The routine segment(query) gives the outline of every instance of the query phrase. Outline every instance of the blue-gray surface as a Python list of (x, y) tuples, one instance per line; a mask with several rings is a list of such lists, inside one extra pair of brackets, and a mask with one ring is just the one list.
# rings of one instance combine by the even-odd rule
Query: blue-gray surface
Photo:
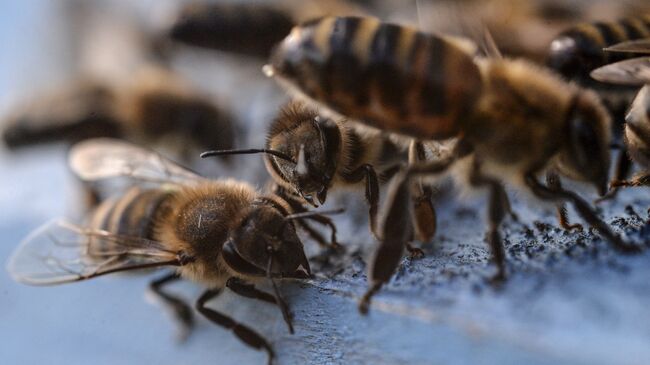
[[(513, 204), (522, 222), (507, 222), (504, 229), (511, 279), (498, 291), (485, 283), (491, 273), (483, 231), (484, 201), (480, 196), (463, 200), (451, 189), (439, 203), (440, 231), (423, 260), (405, 260), (395, 278), (377, 297), (368, 317), (358, 315), (355, 302), (365, 289), (365, 262), (375, 244), (368, 234), (360, 194), (331, 198), (330, 207), (347, 201), (348, 213), (336, 220), (349, 253), (326, 264), (313, 263), (320, 277), (305, 284), (285, 283), (282, 287), (295, 315), (296, 335), (289, 335), (277, 308), (233, 296), (227, 291), (209, 304), (256, 328), (271, 340), (281, 364), (393, 363), (420, 364), (647, 364), (650, 357), (650, 251), (633, 257), (622, 257), (591, 233), (565, 233), (557, 229), (552, 208), (516, 197)], [(0, 271), (0, 352), (4, 364), (158, 363), (163, 364), (220, 364), (265, 363), (265, 354), (247, 348), (229, 333), (200, 318), (195, 332), (182, 345), (174, 341), (174, 325), (157, 303), (147, 303), (143, 294), (152, 275), (119, 275), (82, 283), (46, 288), (27, 287), (14, 283), (4, 271)], [(74, 181), (65, 167), (65, 147), (53, 146), (14, 155), (0, 153), (0, 172), (3, 177), (0, 193), (0, 259), (5, 260), (21, 239), (34, 228), (53, 217), (75, 214)], [(254, 146), (263, 143), (263, 131), (283, 95), (271, 82), (262, 78), (259, 65), (242, 62), (205, 53), (193, 53), (178, 60), (177, 67), (199, 83), (232, 103), (251, 126), (239, 144)], [(628, 238), (641, 242), (650, 200), (646, 188), (624, 191), (614, 201), (601, 204), (601, 215)], [(237, 168), (218, 172), (262, 184), (265, 173), (258, 158), (242, 157), (236, 161)], [(0, 95), (8, 95), (7, 89), (43, 80), (38, 69), (28, 77), (0, 72), (0, 80), (9, 80), (0, 90)], [(198, 296), (201, 288), (181, 282), (173, 288), (189, 301)], [(8, 70), (18, 71), (30, 64), (25, 55)], [(315, 245), (307, 244), (311, 252), (316, 253)], [(38, 16), (32, 15), (32, 23), (38, 23)], [(34, 32), (39, 28), (23, 27)]]

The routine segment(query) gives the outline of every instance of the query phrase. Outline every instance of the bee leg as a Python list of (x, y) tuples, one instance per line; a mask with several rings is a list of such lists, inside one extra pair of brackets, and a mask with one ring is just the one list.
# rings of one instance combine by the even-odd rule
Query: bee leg
[(610, 182), (610, 188), (609, 192), (595, 201), (597, 203), (610, 199), (614, 198), (618, 191), (620, 186), (622, 185), (618, 185), (621, 181), (625, 181), (630, 171), (632, 164), (632, 162), (627, 153), (627, 149), (625, 145), (622, 145), (618, 157), (614, 175), (614, 178)]
[[(583, 229), (582, 224), (570, 224), (567, 216), (567, 212), (565, 204), (563, 203), (557, 203), (556, 206), (557, 214), (560, 226), (566, 230), (574, 230), (582, 231)], [(561, 181), (559, 176), (556, 171), (548, 170), (546, 176), (546, 182), (549, 189), (552, 190), (557, 191), (562, 189)]]
[(489, 190), (488, 221), (489, 226), (488, 231), (488, 241), (491, 251), (493, 260), (497, 266), (497, 274), (491, 279), (495, 283), (503, 282), (506, 278), (505, 252), (500, 232), (499, 227), (504, 218), (507, 211), (507, 206), (503, 203), (507, 201), (507, 194), (503, 186), (498, 180), (487, 177), (481, 174), (480, 170), (480, 166), (476, 160), (470, 177), (470, 183), (475, 186), (487, 186)]
[(526, 185), (530, 188), (534, 195), (543, 200), (552, 201), (567, 201), (571, 202), (578, 213), (590, 226), (594, 228), (617, 250), (623, 253), (637, 253), (641, 250), (638, 246), (632, 245), (623, 241), (618, 235), (614, 233), (606, 223), (600, 219), (586, 201), (573, 192), (564, 189), (552, 190), (540, 183), (535, 176), (534, 172), (525, 174), (525, 179)]
[(310, 219), (315, 221), (321, 224), (329, 227), (331, 233), (330, 236), (330, 242), (326, 245), (335, 250), (340, 250), (344, 247), (340, 245), (337, 240), (337, 230), (336, 226), (332, 220), (328, 217), (323, 215), (314, 215), (305, 218)]
[(278, 306), (282, 312), (286, 314), (284, 317), (292, 333), (291, 316), (287, 304), (283, 301), (277, 302), (274, 296), (258, 289), (252, 284), (243, 281), (234, 277), (230, 277), (226, 283), (226, 287), (227, 287), (237, 294), (244, 297), (261, 300)]
[(206, 307), (205, 304), (211, 299), (217, 296), (221, 293), (221, 289), (207, 289), (198, 299), (195, 306), (198, 312), (200, 313), (212, 322), (224, 328), (232, 330), (235, 335), (242, 341), (251, 347), (260, 350), (265, 350), (268, 354), (269, 358), (268, 363), (271, 364), (274, 357), (274, 351), (267, 341), (260, 335), (248, 327), (217, 311)]
[(650, 174), (643, 173), (633, 177), (632, 179), (628, 180), (620, 180), (612, 181), (611, 186), (616, 187), (631, 187), (646, 186), (650, 186)]
[(174, 318), (180, 323), (181, 327), (179, 338), (182, 341), (186, 339), (194, 325), (193, 315), (191, 307), (180, 299), (163, 291), (163, 286), (169, 283), (180, 279), (179, 275), (173, 272), (152, 281), (149, 285), (151, 291), (173, 310)]
[[(332, 220), (325, 216), (319, 215), (306, 217), (306, 219), (312, 219), (322, 224), (330, 227), (331, 231), (331, 241), (327, 242), (324, 237), (303, 219), (298, 219), (297, 222), (301, 228), (303, 228), (309, 235), (313, 239), (320, 245), (335, 250), (339, 250), (343, 247), (337, 242), (336, 236), (337, 230)], [(276, 189), (277, 193), (290, 205), (292, 210), (296, 213), (300, 213), (309, 211), (302, 205), (302, 203), (294, 197), (288, 194), (283, 190)]]
[(410, 207), (410, 181), (404, 173), (400, 173), (393, 178), (387, 194), (387, 199), (384, 207), (387, 211), (382, 223), (382, 238), (371, 263), (369, 273), (370, 287), (359, 302), (359, 311), (363, 314), (367, 313), (372, 296), (390, 279), (398, 266), (403, 254), (405, 244), (412, 235)]
[[(436, 228), (436, 212), (432, 202), (433, 191), (431, 187), (423, 184), (417, 177), (415, 182), (412, 187), (412, 198), (414, 217), (414, 235), (417, 240), (423, 243), (429, 242), (435, 234)], [(425, 162), (426, 156), (423, 144), (416, 140), (412, 140), (409, 147), (409, 164), (413, 164), (419, 162)], [(407, 247), (412, 256), (424, 256), (423, 251), (408, 244)]]
[(379, 238), (376, 221), (377, 217), (379, 198), (379, 184), (377, 175), (373, 167), (368, 164), (363, 164), (350, 173), (344, 176), (345, 179), (352, 183), (359, 182), (365, 178), (366, 182), (365, 191), (365, 198), (369, 206), (369, 222), (371, 231), (375, 237)]

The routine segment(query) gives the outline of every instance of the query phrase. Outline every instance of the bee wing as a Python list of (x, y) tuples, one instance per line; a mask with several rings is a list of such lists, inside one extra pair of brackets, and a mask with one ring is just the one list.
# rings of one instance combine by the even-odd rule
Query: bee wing
[(631, 85), (642, 85), (650, 82), (650, 57), (641, 57), (615, 63), (598, 68), (591, 72), (591, 77), (599, 81), (618, 84)]
[(118, 177), (126, 177), (136, 180), (163, 184), (170, 183), (183, 185), (194, 184), (205, 179), (197, 174), (167, 159), (155, 152), (120, 140), (105, 138), (98, 138), (81, 142), (72, 147), (69, 156), (69, 164), (72, 170), (84, 181), (95, 181)]
[(171, 251), (159, 242), (137, 237), (117, 235), (104, 231), (85, 228), (62, 220), (57, 220), (46, 224), (34, 231), (22, 241), (9, 260), (7, 269), (15, 281), (31, 285), (52, 285), (85, 280), (115, 272), (170, 265), (175, 266), (181, 265), (180, 253)]
[(614, 52), (637, 53), (650, 53), (650, 38), (643, 39), (630, 41), (619, 43), (604, 49), (605, 51)]

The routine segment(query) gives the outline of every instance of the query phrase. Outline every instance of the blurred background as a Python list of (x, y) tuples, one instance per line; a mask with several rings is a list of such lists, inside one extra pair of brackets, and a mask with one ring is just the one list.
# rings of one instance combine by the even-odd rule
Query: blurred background
[[(621, 258), (592, 233), (565, 232), (557, 229), (553, 209), (514, 193), (513, 204), (523, 223), (506, 222), (504, 230), (512, 279), (500, 290), (494, 290), (484, 282), (491, 272), (484, 237), (484, 198), (479, 194), (460, 199), (457, 190), (443, 182), (436, 206), (439, 210), (439, 232), (422, 260), (405, 259), (396, 277), (378, 297), (368, 318), (357, 315), (356, 301), (366, 288), (366, 262), (376, 244), (368, 233), (363, 197), (356, 193), (332, 195), (327, 207), (346, 206), (346, 215), (335, 219), (348, 254), (322, 265), (317, 280), (282, 285), (296, 318), (296, 335), (290, 336), (277, 309), (225, 293), (210, 304), (261, 331), (274, 344), (280, 364), (397, 364), (646, 364), (650, 354), (650, 282), (650, 254)], [(243, 23), (223, 35), (230, 40), (223, 46), (170, 40), (171, 30), (187, 3), (170, 0), (26, 0), (0, 3), (0, 115), (3, 131), (13, 126), (66, 120), (68, 114), (87, 115), (89, 121), (148, 121), (146, 110), (162, 111), (150, 118), (155, 121), (174, 115), (167, 103), (133, 104), (144, 93), (161, 89), (219, 116), (219, 131), (231, 137), (223, 140), (194, 140), (192, 132), (148, 133), (145, 127), (136, 130), (82, 129), (84, 133), (52, 143), (41, 143), (43, 136), (23, 145), (19, 131), (0, 150), (0, 261), (5, 261), (21, 239), (36, 227), (56, 217), (83, 218), (85, 198), (65, 162), (70, 140), (113, 133), (153, 149), (208, 176), (241, 178), (262, 189), (268, 181), (260, 156), (236, 156), (228, 160), (200, 160), (197, 153), (208, 148), (262, 147), (268, 125), (280, 105), (288, 99), (284, 91), (262, 73), (268, 39), (259, 51), (247, 37), (260, 40), (269, 28), (250, 36), (241, 33), (255, 26)], [(174, 324), (159, 304), (144, 294), (149, 281), (163, 272), (146, 275), (118, 275), (75, 284), (44, 288), (28, 287), (14, 283), (4, 269), (0, 273), (0, 351), (6, 364), (158, 363), (163, 364), (218, 364), (265, 363), (266, 355), (243, 346), (232, 334), (202, 319), (186, 343), (176, 342)], [(504, 52), (543, 62), (552, 38), (576, 21), (611, 20), (639, 12), (647, 5), (640, 1), (537, 1), (477, 0), (401, 1), (373, 0), (355, 2), (298, 1), (246, 2), (281, 9), (290, 24), (325, 14), (371, 14), (431, 31), (474, 37), (482, 24), (487, 24)], [(638, 241), (647, 238), (646, 213), (650, 200), (646, 190), (627, 190), (599, 206), (600, 212), (619, 231)], [(181, 282), (172, 288), (190, 302), (200, 295), (201, 288)], [(316, 245), (306, 244), (311, 257), (320, 253)]]

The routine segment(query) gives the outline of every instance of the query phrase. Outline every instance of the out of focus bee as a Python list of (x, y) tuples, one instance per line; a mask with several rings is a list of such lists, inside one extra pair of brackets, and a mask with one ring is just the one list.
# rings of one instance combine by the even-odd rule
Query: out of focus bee
[[(599, 81), (634, 86), (643, 86), (635, 98), (626, 116), (624, 133), (627, 150), (631, 158), (645, 170), (630, 180), (615, 180), (611, 182), (611, 187), (644, 186), (650, 185), (650, 138), (650, 57), (639, 57), (604, 66), (593, 71), (592, 76)], [(650, 38), (642, 40), (625, 42), (605, 49), (613, 52), (620, 52), (636, 54), (650, 54)]]
[[(261, 195), (246, 183), (230, 180), (208, 180), (165, 159), (155, 153), (118, 140), (100, 139), (82, 142), (71, 149), (70, 166), (80, 178), (90, 182), (119, 177), (125, 177), (138, 184), (124, 194), (105, 201), (89, 216), (87, 222), (81, 226), (63, 221), (55, 221), (38, 229), (23, 241), (10, 259), (8, 270), (16, 281), (33, 285), (52, 285), (85, 280), (116, 272), (158, 267), (172, 267), (176, 272), (152, 283), (152, 289), (168, 303), (187, 329), (192, 326), (192, 314), (189, 305), (161, 290), (163, 285), (181, 277), (200, 283), (208, 288), (196, 303), (196, 309), (212, 322), (232, 331), (242, 341), (253, 348), (265, 350), (272, 360), (274, 352), (269, 342), (252, 329), (215, 310), (208, 308), (205, 304), (220, 293), (225, 286), (240, 295), (274, 304), (280, 308), (289, 329), (293, 333), (289, 311), (277, 288), (275, 279), (302, 279), (310, 276), (310, 268), (294, 223), (321, 216), (312, 212), (295, 214), (287, 202), (275, 195)], [(265, 279), (271, 282), (274, 295), (255, 288), (253, 284)]]
[(587, 86), (602, 87), (603, 85), (590, 77), (590, 72), (599, 67), (628, 58), (633, 58), (631, 54), (608, 52), (604, 52), (603, 49), (622, 42), (650, 37), (650, 14), (627, 18), (612, 22), (604, 22), (582, 23), (569, 28), (557, 36), (551, 43), (547, 62), (548, 66), (554, 69), (567, 79), (576, 81)]
[(317, 17), (329, 15), (359, 15), (364, 11), (359, 7), (345, 0), (305, 1), (286, 0), (272, 3), (211, 3), (194, 1), (183, 5), (180, 10), (169, 30), (169, 37), (180, 42), (195, 46), (262, 58), (266, 58), (270, 54), (272, 47), (284, 38), (295, 24)]
[(370, 298), (389, 279), (399, 263), (404, 246), (411, 234), (410, 182), (413, 178), (439, 174), (454, 166), (469, 185), (488, 188), (490, 194), (488, 212), (488, 241), (498, 269), (495, 279), (499, 281), (506, 279), (505, 253), (498, 228), (510, 206), (503, 183), (526, 186), (539, 199), (556, 202), (571, 202), (579, 214), (621, 252), (637, 252), (638, 248), (625, 242), (600, 219), (584, 199), (556, 184), (548, 188), (538, 180), (538, 175), (551, 169), (571, 178), (593, 184), (602, 196), (607, 190), (609, 164), (610, 118), (596, 94), (566, 82), (553, 72), (520, 59), (514, 60), (500, 57), (497, 49), (486, 47), (491, 57), (477, 57), (467, 49), (446, 38), (419, 32), (412, 28), (385, 23), (372, 18), (344, 17), (327, 17), (296, 26), (275, 50), (265, 71), (298, 97), (314, 103), (337, 115), (387, 131), (422, 140), (459, 139), (450, 158), (411, 165), (396, 176), (389, 189), (380, 226), (381, 240), (370, 269), (371, 287), (361, 300), (360, 311), (367, 311)]
[[(270, 127), (265, 148), (260, 149), (210, 151), (203, 154), (204, 157), (219, 155), (258, 153), (265, 153), (265, 163), (268, 171), (276, 183), (289, 192), (293, 192), (309, 204), (315, 207), (325, 203), (329, 191), (336, 188), (357, 187), (363, 182), (365, 186), (365, 197), (369, 206), (369, 221), (372, 233), (376, 235), (376, 219), (379, 200), (379, 184), (389, 180), (399, 169), (399, 165), (409, 159), (416, 161), (422, 160), (426, 154), (425, 147), (420, 143), (413, 142), (409, 156), (408, 145), (399, 142), (378, 130), (360, 126), (353, 126), (340, 119), (323, 117), (313, 109), (299, 102), (292, 102), (282, 108)], [(422, 242), (428, 242), (435, 232), (436, 220), (435, 211), (431, 202), (432, 191), (429, 186), (414, 186), (414, 209), (417, 213), (415, 238)], [(407, 245), (410, 251), (419, 255), (419, 250)]]
[[(549, 43), (560, 33), (578, 22), (598, 20), (611, 21), (650, 10), (649, 6), (638, 0), (622, 0), (614, 2), (606, 0), (574, 1), (554, 0), (536, 0), (530, 1), (508, 0), (499, 0), (427, 1), (419, 0), (410, 4), (415, 4), (420, 28), (425, 31), (437, 34), (453, 35), (476, 39), (486, 27), (503, 53), (510, 56), (523, 57), (542, 63), (547, 56)], [(407, 3), (402, 3), (398, 12), (406, 8), (408, 13), (414, 13)]]
[(191, 87), (183, 80), (169, 71), (157, 68), (147, 68), (139, 73), (128, 83), (114, 85), (97, 81), (79, 81), (63, 89), (41, 97), (16, 108), (7, 118), (2, 135), (5, 144), (11, 149), (37, 144), (62, 141), (73, 142), (94, 137), (117, 137), (140, 143), (146, 142), (175, 141), (176, 145), (165, 143), (172, 149), (176, 149), (186, 161), (197, 150), (204, 150), (208, 147), (232, 148), (234, 140), (234, 119), (226, 108), (217, 106), (206, 96)]
[[(606, 52), (602, 50), (618, 43), (650, 37), (650, 14), (625, 18), (617, 21), (605, 22), (582, 23), (569, 28), (556, 37), (551, 43), (547, 62), (548, 66), (554, 69), (567, 79), (574, 81), (585, 87), (591, 88), (598, 92), (604, 103), (614, 119), (613, 127), (616, 136), (620, 135), (626, 111), (634, 97), (636, 89), (627, 85), (615, 85), (611, 83), (602, 83), (590, 76), (590, 72), (601, 66), (634, 57), (633, 53), (615, 52)], [(626, 179), (630, 168), (630, 164), (624, 149), (619, 155), (614, 174), (614, 180)], [(616, 190), (612, 190), (608, 196), (612, 197)]]

